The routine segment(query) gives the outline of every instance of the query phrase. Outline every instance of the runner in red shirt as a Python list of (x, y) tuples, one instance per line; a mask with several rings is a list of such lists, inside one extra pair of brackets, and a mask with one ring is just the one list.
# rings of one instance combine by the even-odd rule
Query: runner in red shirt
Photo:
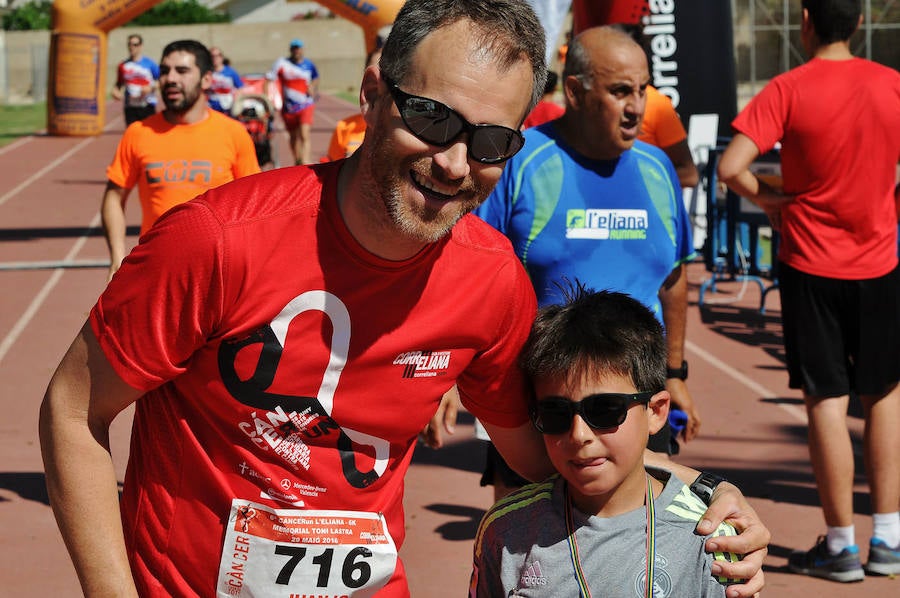
[[(788, 558), (791, 571), (841, 582), (861, 581), (866, 574), (889, 575), (900, 574), (900, 471), (898, 467), (900, 406), (900, 279), (897, 250), (896, 166), (900, 158), (900, 75), (896, 70), (852, 55), (849, 42), (862, 20), (859, 0), (803, 0), (801, 40), (811, 60), (773, 79), (733, 121), (736, 134), (719, 162), (719, 176), (733, 191), (761, 205), (780, 234), (778, 273), (789, 387), (802, 390), (809, 422), (809, 450), (827, 530), (810, 550), (797, 550)], [(851, 393), (859, 397), (866, 422), (863, 443), (872, 503), (873, 525), (866, 565), (862, 564), (854, 526), (854, 456), (846, 420)], [(783, 188), (774, 187), (753, 175), (749, 165), (779, 141)]]

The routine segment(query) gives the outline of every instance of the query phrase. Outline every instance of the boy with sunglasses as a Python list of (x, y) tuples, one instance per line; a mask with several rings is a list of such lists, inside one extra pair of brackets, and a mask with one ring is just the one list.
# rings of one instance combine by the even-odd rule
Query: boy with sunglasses
[[(670, 472), (644, 467), (643, 454), (649, 435), (659, 430), (668, 416), (670, 397), (665, 389), (666, 345), (662, 328), (650, 310), (626, 294), (611, 291), (591, 292), (580, 285), (568, 291), (566, 304), (547, 306), (540, 311), (519, 360), (533, 387), (532, 420), (559, 475), (522, 488), (495, 504), (484, 517), (476, 537), (470, 596), (623, 596), (724, 596), (728, 579), (714, 576), (714, 561), (737, 559), (732, 553), (705, 553), (705, 537), (693, 534), (706, 506)], [(729, 525), (721, 524), (713, 535), (732, 535), (737, 532)]]

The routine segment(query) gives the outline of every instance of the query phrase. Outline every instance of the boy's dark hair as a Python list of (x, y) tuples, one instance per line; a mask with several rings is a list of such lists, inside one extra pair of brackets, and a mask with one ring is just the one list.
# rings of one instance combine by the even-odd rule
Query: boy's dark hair
[(195, 40), (176, 40), (166, 45), (162, 52), (162, 59), (164, 59), (173, 52), (187, 52), (191, 54), (195, 57), (195, 62), (200, 71), (201, 76), (212, 71), (213, 67), (211, 54), (205, 45)]
[(520, 364), (527, 377), (533, 382), (540, 378), (551, 377), (577, 381), (584, 377), (595, 378), (611, 374), (630, 378), (637, 390), (657, 392), (665, 388), (667, 350), (662, 326), (651, 311), (637, 300), (626, 294), (612, 291), (594, 291), (577, 282), (563, 289), (565, 304), (546, 306), (539, 311), (520, 357)]
[(861, 13), (861, 0), (802, 0), (802, 8), (807, 10), (820, 44), (827, 44), (849, 40), (858, 27)]
[(542, 97), (546, 75), (545, 54), (546, 50), (544, 29), (533, 9), (526, 0), (407, 0), (398, 13), (385, 43), (380, 63), (381, 71), (390, 78), (400, 84), (404, 82), (414, 56), (415, 50), (425, 37), (439, 29), (462, 20), (471, 21), (476, 36), (480, 38), (483, 48), (499, 59), (500, 68), (507, 68), (521, 62), (523, 55), (531, 65), (533, 73), (532, 97), (526, 115)]

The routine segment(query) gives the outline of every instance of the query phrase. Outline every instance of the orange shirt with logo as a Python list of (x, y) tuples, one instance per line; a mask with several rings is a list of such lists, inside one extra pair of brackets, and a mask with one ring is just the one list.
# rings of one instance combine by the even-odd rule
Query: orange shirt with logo
[(141, 235), (145, 233), (160, 216), (174, 206), (185, 202), (209, 189), (260, 170), (251, 137), (239, 122), (209, 109), (208, 117), (198, 123), (174, 125), (166, 121), (161, 112), (129, 126), (122, 137), (113, 160), (107, 169), (107, 180), (125, 189), (131, 189), (137, 185), (142, 211)]

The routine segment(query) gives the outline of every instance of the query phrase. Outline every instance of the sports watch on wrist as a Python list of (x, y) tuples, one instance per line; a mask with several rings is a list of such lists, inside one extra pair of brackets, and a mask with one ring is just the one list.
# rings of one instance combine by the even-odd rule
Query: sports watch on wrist
[(667, 379), (677, 378), (683, 381), (688, 378), (688, 364), (686, 360), (683, 360), (679, 368), (675, 368), (667, 367), (667, 371), (666, 375)]
[(701, 472), (700, 474), (689, 487), (691, 491), (699, 497), (708, 507), (711, 501), (712, 496), (718, 484), (727, 480), (724, 478), (714, 474), (706, 472)]

